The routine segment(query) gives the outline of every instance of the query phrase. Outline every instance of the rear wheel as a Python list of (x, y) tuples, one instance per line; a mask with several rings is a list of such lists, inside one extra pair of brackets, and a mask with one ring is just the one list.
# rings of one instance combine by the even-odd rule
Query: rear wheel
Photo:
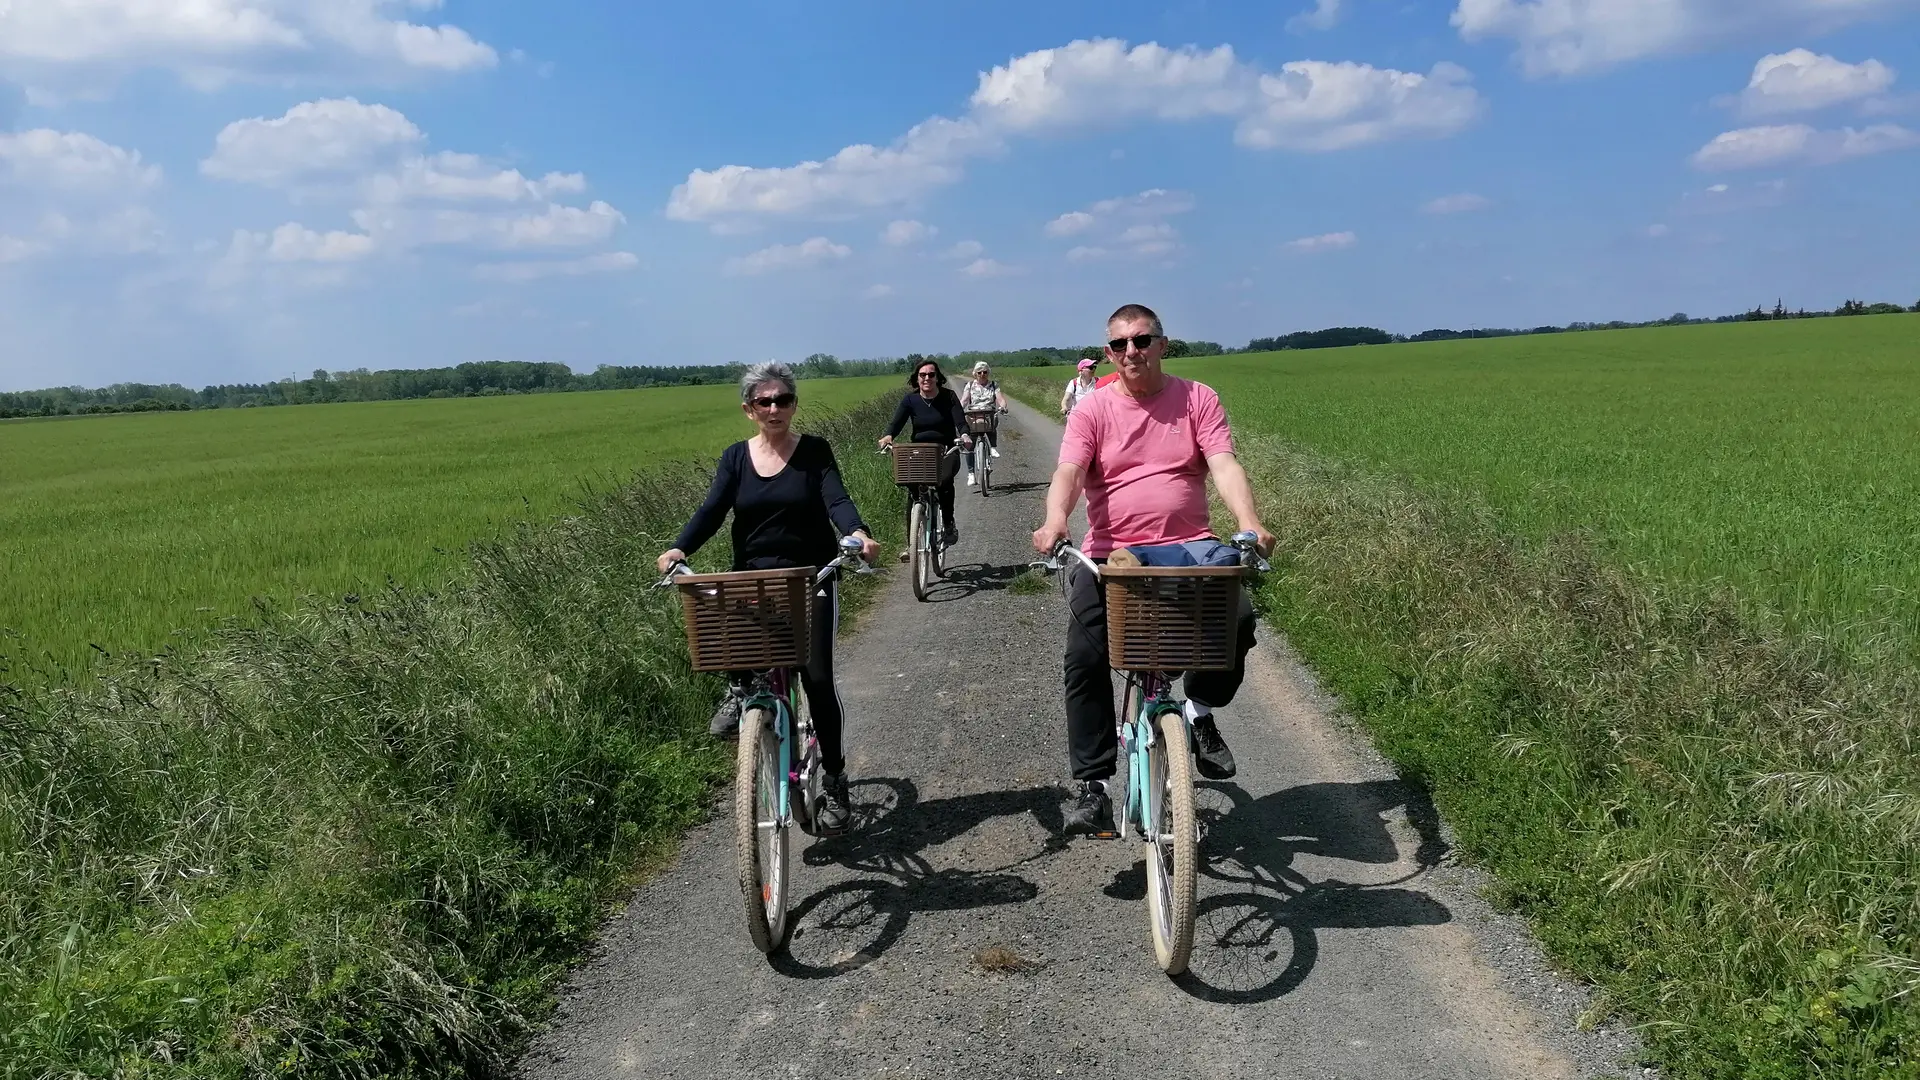
[(749, 709), (740, 721), (735, 792), (736, 860), (750, 937), (758, 951), (771, 955), (785, 939), (789, 893), (788, 870), (788, 835), (780, 818), (780, 745), (770, 709)]
[(916, 499), (910, 507), (908, 539), (910, 558), (910, 573), (915, 599), (925, 602), (928, 594), (929, 566), (931, 555), (927, 542), (931, 526), (926, 519), (926, 507), (923, 501)]
[(1152, 828), (1142, 848), (1147, 867), (1147, 903), (1156, 960), (1168, 975), (1179, 975), (1187, 970), (1193, 944), (1198, 847), (1191, 774), (1191, 755), (1185, 721), (1177, 710), (1169, 710), (1156, 717), (1157, 738), (1149, 751), (1142, 817)]

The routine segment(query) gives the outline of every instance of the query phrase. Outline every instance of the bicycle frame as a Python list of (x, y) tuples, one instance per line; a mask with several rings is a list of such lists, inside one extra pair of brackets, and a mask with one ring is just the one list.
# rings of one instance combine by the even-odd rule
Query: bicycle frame
[(1121, 718), (1118, 725), (1121, 750), (1128, 765), (1127, 805), (1119, 824), (1120, 839), (1127, 838), (1130, 828), (1138, 828), (1142, 838), (1148, 837), (1158, 826), (1160, 808), (1157, 802), (1162, 794), (1151, 781), (1149, 774), (1151, 748), (1159, 738), (1155, 722), (1169, 712), (1182, 716), (1183, 729), (1186, 723), (1179, 702), (1171, 695), (1172, 683), (1170, 676), (1158, 672), (1126, 676), (1127, 686), (1138, 692), (1139, 704), (1132, 716)]
[[(775, 669), (756, 674), (753, 688), (742, 704), (742, 716), (759, 708), (773, 713), (775, 734), (780, 743), (780, 774), (777, 827), (785, 827), (793, 821), (791, 791), (796, 784), (804, 790), (812, 764), (808, 759), (814, 742), (810, 722), (803, 720), (796, 725), (795, 718), (800, 716), (798, 696), (800, 692), (799, 681), (790, 669)], [(797, 744), (801, 751), (796, 755)]]

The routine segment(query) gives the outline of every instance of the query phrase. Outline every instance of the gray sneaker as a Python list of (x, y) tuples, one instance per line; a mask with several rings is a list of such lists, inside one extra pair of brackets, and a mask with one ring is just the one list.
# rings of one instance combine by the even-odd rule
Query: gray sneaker
[(741, 698), (729, 693), (722, 700), (711, 719), (708, 733), (715, 738), (731, 741), (737, 739), (742, 710)]
[(816, 835), (824, 836), (839, 835), (845, 831), (850, 821), (851, 811), (847, 775), (842, 772), (837, 774), (828, 774), (823, 779), (823, 788), (819, 811), (814, 822)]

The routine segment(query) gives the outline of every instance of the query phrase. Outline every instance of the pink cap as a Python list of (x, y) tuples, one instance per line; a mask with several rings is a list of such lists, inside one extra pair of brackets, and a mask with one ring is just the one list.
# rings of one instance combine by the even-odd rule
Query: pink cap
[(1089, 370), (1094, 368), (1097, 362), (1090, 358), (1081, 360), (1078, 365), (1078, 370)]

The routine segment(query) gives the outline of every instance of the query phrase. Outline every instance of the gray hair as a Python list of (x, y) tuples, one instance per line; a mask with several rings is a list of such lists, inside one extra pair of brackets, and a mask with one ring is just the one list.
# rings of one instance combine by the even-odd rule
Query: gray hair
[(778, 361), (769, 361), (749, 366), (740, 379), (741, 401), (745, 403), (751, 399), (756, 388), (765, 383), (780, 383), (786, 392), (798, 394), (796, 379), (791, 367)]

